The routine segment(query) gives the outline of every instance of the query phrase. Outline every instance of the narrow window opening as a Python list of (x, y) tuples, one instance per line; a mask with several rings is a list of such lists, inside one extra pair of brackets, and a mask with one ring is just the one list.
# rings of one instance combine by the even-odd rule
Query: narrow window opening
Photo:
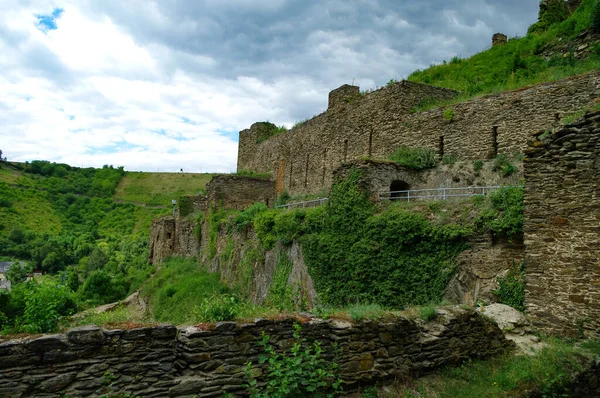
[(305, 174), (305, 179), (304, 184), (306, 188), (308, 185), (308, 181), (309, 163), (309, 155), (307, 155), (306, 163)]
[(269, 207), (269, 200), (267, 197), (265, 201), (266, 202), (266, 206)]
[(372, 148), (373, 136), (373, 132), (372, 130), (370, 131), (369, 140), (368, 153), (368, 157), (371, 158), (372, 156)]
[(445, 144), (444, 140), (444, 136), (440, 136), (439, 139), (439, 154), (440, 158), (443, 158), (444, 154)]
[(492, 133), (492, 145), (491, 158), (495, 158), (498, 154), (498, 126), (493, 126)]
[(347, 161), (348, 143), (348, 139), (344, 140), (344, 146), (343, 157), (343, 161), (345, 162)]
[(290, 161), (290, 168), (289, 185), (291, 187), (293, 187), (293, 163), (294, 162)]
[(561, 118), (560, 113), (555, 113), (555, 121), (558, 122), (562, 119)]
[(323, 156), (323, 160), (322, 179), (322, 185), (326, 184), (325, 183), (326, 174), (327, 158), (327, 149), (324, 149)]
[(167, 232), (167, 239), (171, 239), (172, 237), (172, 236), (171, 232)]

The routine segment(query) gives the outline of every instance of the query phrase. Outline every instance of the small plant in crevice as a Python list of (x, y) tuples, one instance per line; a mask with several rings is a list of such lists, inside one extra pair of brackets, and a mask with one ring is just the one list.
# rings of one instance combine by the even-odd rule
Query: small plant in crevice
[[(265, 366), (266, 384), (259, 384), (257, 377), (257, 370), (250, 361), (246, 364), (245, 373), (248, 380), (246, 386), (248, 395), (252, 398), (289, 397), (334, 397), (340, 395), (342, 381), (338, 375), (338, 366), (335, 361), (323, 357), (323, 349), (319, 341), (315, 341), (309, 344), (306, 338), (300, 338), (301, 326), (295, 323), (293, 335), (293, 344), (287, 352), (277, 352), (270, 340), (270, 336), (263, 332), (259, 344), (265, 350), (259, 357), (258, 364)], [(338, 349), (334, 347), (334, 352)]]
[(443, 113), (443, 116), (445, 120), (449, 123), (450, 123), (454, 120), (455, 114), (454, 109), (450, 108), (446, 108)]
[(457, 156), (453, 154), (447, 154), (442, 157), (442, 163), (446, 165), (454, 165), (457, 161)]
[(481, 160), (476, 160), (474, 161), (473, 162), (473, 170), (474, 170), (476, 175), (479, 176), (480, 173), (483, 168), (484, 164), (485, 163)]
[(291, 198), (290, 194), (286, 191), (283, 191), (278, 197), (275, 203), (275, 207), (284, 205), (288, 203), (291, 199)]
[(517, 168), (513, 165), (505, 154), (499, 154), (494, 161), (493, 167), (493, 171), (501, 172), (503, 177), (508, 177), (516, 172)]
[(505, 276), (497, 278), (498, 288), (492, 292), (498, 297), (500, 303), (508, 305), (520, 311), (525, 311), (525, 304), (524, 306), (525, 299), (524, 268), (524, 263), (522, 262), (516, 265), (513, 263)]

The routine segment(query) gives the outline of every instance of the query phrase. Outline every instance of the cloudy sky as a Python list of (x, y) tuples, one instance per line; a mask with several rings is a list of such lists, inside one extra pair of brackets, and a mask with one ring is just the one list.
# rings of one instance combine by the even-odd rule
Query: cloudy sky
[(384, 85), (388, 80), (406, 78), (412, 71), (457, 55), (465, 57), (487, 48), (495, 31), (511, 36), (522, 35), (537, 16), (538, 0), (149, 0), (66, 0), (62, 1), (0, 0), (0, 148), (11, 161), (42, 159), (82, 166), (123, 165), (127, 170), (162, 171), (225, 172), (235, 170), (238, 132), (261, 120), (288, 125), (324, 111), (329, 90), (353, 82), (365, 89)]

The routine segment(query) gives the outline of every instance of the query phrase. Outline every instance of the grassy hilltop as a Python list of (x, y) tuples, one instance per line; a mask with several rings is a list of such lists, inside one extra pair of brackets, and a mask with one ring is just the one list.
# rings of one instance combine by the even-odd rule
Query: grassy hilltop
[(428, 69), (414, 71), (407, 80), (458, 90), (464, 94), (462, 98), (515, 89), (534, 84), (556, 80), (586, 72), (600, 69), (600, 7), (596, 0), (583, 0), (579, 8), (568, 17), (565, 10), (555, 10), (559, 15), (541, 14), (539, 22), (531, 26), (528, 34), (523, 37), (510, 39), (506, 45), (497, 46), (474, 55), (466, 59), (455, 57), (438, 65), (433, 65)]

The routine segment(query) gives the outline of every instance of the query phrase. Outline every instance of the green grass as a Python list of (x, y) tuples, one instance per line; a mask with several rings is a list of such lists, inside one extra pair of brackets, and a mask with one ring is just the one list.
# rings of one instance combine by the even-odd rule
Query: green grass
[[(417, 70), (408, 77), (409, 81), (419, 82), (461, 91), (464, 95), (452, 103), (474, 96), (521, 88), (529, 85), (556, 80), (600, 69), (600, 54), (594, 54), (586, 59), (578, 60), (573, 57), (562, 57), (562, 54), (546, 59), (540, 55), (546, 49), (574, 38), (580, 33), (591, 26), (591, 9), (595, 0), (584, 0), (578, 10), (565, 21), (553, 25), (546, 31), (540, 34), (529, 34), (522, 38), (510, 39), (506, 45), (494, 47), (466, 59), (455, 58), (450, 62), (445, 61), (441, 64), (432, 66), (425, 70)], [(442, 104), (440, 103), (423, 103), (415, 110), (422, 110)]]
[[(6, 187), (6, 191), (3, 196), (11, 203), (11, 207), (0, 207), (0, 235), (8, 235), (14, 226), (19, 226), (27, 230), (54, 235), (58, 234), (63, 228), (61, 216), (52, 205), (49, 196), (46, 192), (11, 187), (11, 188)], [(0, 189), (4, 189), (1, 185)]]
[(135, 202), (155, 206), (157, 205), (170, 207), (172, 199), (177, 199), (181, 196), (190, 196), (197, 195), (204, 191), (206, 185), (212, 178), (214, 174), (174, 173), (158, 173), (136, 172), (128, 172), (121, 180), (116, 190), (115, 199), (127, 202)]
[(199, 308), (205, 304), (205, 300), (217, 295), (230, 294), (230, 289), (221, 283), (219, 274), (207, 272), (206, 268), (194, 261), (183, 258), (175, 257), (166, 260), (152, 278), (143, 285), (141, 290), (144, 297), (148, 297), (148, 303), (151, 309), (151, 316), (159, 322), (168, 322), (176, 324), (196, 323), (204, 320), (199, 313)]
[[(551, 339), (546, 341), (547, 346), (534, 356), (516, 356), (511, 353), (485, 360), (469, 361), (458, 367), (448, 367), (432, 375), (412, 382), (413, 385), (407, 385), (397, 386), (391, 396), (403, 396), (412, 397), (415, 392), (419, 393), (421, 397), (440, 398), (460, 397), (465, 398), (496, 397), (511, 397), (532, 396), (555, 397), (564, 396), (565, 388), (570, 381), (572, 376), (583, 370), (589, 355), (598, 355), (600, 346), (598, 342), (585, 343), (580, 347), (563, 341)], [(588, 357), (582, 355), (587, 352)]]

